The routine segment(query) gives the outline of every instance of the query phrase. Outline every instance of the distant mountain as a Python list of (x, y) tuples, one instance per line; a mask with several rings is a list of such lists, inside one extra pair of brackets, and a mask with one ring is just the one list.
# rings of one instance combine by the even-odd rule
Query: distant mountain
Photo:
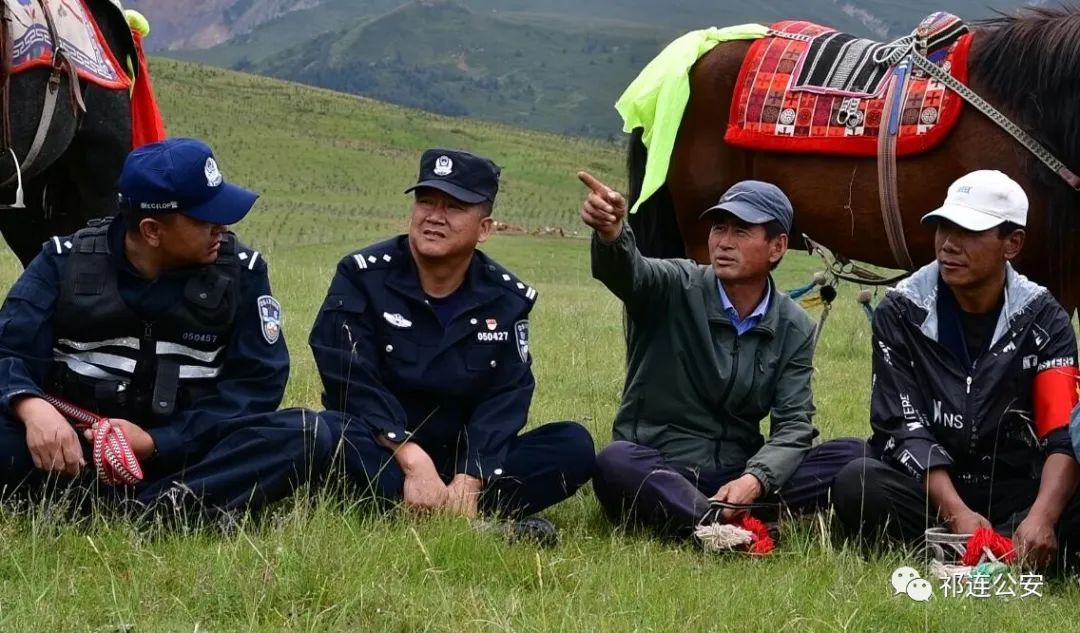
[[(769, 23), (784, 19), (807, 19), (875, 39), (888, 39), (910, 32), (922, 18), (936, 10), (949, 10), (968, 20), (991, 16), (988, 0), (722, 0), (418, 0), (399, 6), (401, 0), (213, 0), (214, 11), (230, 14), (237, 33), (221, 44), (199, 50), (169, 51), (170, 56), (308, 83), (447, 114), (482, 118), (573, 134), (610, 135), (619, 129), (612, 105), (624, 87), (665, 44), (686, 30), (751, 22)], [(144, 0), (132, 4), (168, 4), (163, 0)]]
[(428, 0), (407, 4), (385, 15), (321, 35), (260, 62), (236, 65), (240, 69), (340, 90), (449, 115), (493, 119), (540, 129), (595, 136), (615, 132), (610, 101), (663, 44), (662, 39), (654, 30), (622, 26), (616, 33), (585, 29), (573, 24), (496, 17), (489, 12), (479, 13), (452, 2)]
[(289, 12), (312, 8), (323, 0), (126, 0), (123, 7), (139, 10), (150, 18), (152, 31), (146, 45), (152, 50), (203, 49), (215, 46), (248, 32), (266, 22)]

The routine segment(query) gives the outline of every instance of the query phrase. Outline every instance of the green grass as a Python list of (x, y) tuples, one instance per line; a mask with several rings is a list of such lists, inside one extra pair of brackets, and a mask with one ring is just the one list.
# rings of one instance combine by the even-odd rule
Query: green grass
[[(1073, 630), (1079, 591), (1074, 581), (1049, 586), (1046, 597), (1022, 601), (934, 600), (924, 605), (891, 595), (887, 580), (892, 569), (915, 558), (901, 551), (885, 551), (866, 559), (836, 538), (827, 519), (791, 526), (779, 551), (763, 560), (705, 555), (687, 547), (624, 533), (604, 522), (590, 488), (548, 513), (561, 529), (562, 545), (547, 551), (506, 544), (451, 518), (423, 521), (399, 514), (384, 517), (296, 500), (283, 504), (271, 520), (228, 537), (138, 532), (131, 524), (109, 524), (101, 517), (89, 525), (71, 526), (39, 512), (0, 515), (0, 630), (69, 631), (563, 631), (864, 631)], [(251, 185), (265, 194), (252, 216), (237, 227), (244, 239), (266, 253), (276, 294), (286, 310), (285, 333), (295, 362), (284, 404), (317, 407), (319, 384), (305, 339), (336, 262), (344, 253), (390, 234), (404, 222), (409, 200), (399, 193), (413, 178), (418, 151), (429, 142), (456, 144), (489, 153), (506, 165), (505, 194), (497, 214), (507, 222), (574, 228), (581, 191), (573, 170), (587, 165), (618, 182), (620, 151), (610, 146), (418, 114), (352, 98), (171, 63), (156, 63), (158, 85), (172, 133), (205, 136), (218, 149), (225, 178)], [(541, 291), (531, 320), (537, 385), (530, 424), (563, 419), (583, 420), (601, 446), (607, 441), (624, 374), (619, 304), (589, 274), (587, 240), (497, 235), (484, 249)], [(867, 434), (869, 327), (845, 285), (820, 342), (815, 383), (819, 425), (825, 438)], [(802, 284), (820, 265), (804, 253), (790, 252), (777, 275), (784, 289)], [(6, 288), (18, 272), (12, 256), (3, 255), (0, 284)]]

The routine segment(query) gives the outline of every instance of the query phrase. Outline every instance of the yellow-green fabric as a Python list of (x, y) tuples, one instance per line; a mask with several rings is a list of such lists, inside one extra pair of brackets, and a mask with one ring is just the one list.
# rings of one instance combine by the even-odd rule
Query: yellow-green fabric
[(646, 170), (639, 199), (630, 212), (635, 212), (640, 205), (660, 188), (665, 182), (676, 137), (690, 93), (689, 70), (702, 56), (721, 42), (758, 39), (767, 35), (768, 28), (758, 24), (745, 24), (723, 28), (710, 28), (687, 33), (670, 44), (648, 64), (626, 90), (615, 105), (624, 122), (623, 130), (628, 133), (639, 127), (643, 128), (642, 140), (648, 151)]

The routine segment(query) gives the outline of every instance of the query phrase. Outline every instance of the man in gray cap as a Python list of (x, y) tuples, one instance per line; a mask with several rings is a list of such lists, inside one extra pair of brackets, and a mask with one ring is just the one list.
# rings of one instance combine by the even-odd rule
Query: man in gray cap
[[(789, 199), (774, 185), (753, 180), (737, 183), (700, 216), (709, 222), (710, 264), (645, 258), (638, 252), (630, 227), (625, 224), (626, 203), (623, 197), (583, 171), (579, 177), (591, 190), (581, 209), (582, 220), (595, 231), (592, 243), (592, 272), (625, 304), (629, 334), (627, 373), (622, 402), (614, 422), (613, 441), (598, 456), (593, 488), (610, 519), (643, 525), (674, 536), (688, 536), (701, 524), (730, 521), (748, 512), (770, 520), (783, 508), (796, 513), (825, 507), (834, 473), (862, 451), (859, 441), (840, 440), (812, 448), (817, 431), (811, 421), (814, 410), (811, 391), (814, 322), (795, 302), (777, 290), (769, 274), (786, 254), (793, 213)], [(764, 416), (772, 415), (768, 441), (758, 430)]]

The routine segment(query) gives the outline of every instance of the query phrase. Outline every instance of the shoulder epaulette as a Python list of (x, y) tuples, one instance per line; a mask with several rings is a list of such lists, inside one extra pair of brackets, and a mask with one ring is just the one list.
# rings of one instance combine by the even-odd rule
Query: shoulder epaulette
[(265, 259), (259, 251), (250, 248), (242, 243), (237, 242), (235, 247), (236, 251), (235, 258), (240, 266), (250, 271), (265, 269), (266, 265)]
[(74, 244), (71, 240), (71, 236), (53, 236), (47, 244), (51, 244), (54, 252), (59, 255), (69, 254)]
[(393, 268), (400, 264), (403, 260), (402, 248), (399, 243), (399, 238), (395, 238), (374, 244), (354, 252), (348, 256), (358, 271), (362, 272), (371, 270)]
[(535, 302), (538, 293), (536, 289), (523, 282), (506, 269), (496, 263), (489, 261), (485, 267), (489, 275), (497, 284), (502, 286), (513, 293), (520, 296), (530, 303)]

